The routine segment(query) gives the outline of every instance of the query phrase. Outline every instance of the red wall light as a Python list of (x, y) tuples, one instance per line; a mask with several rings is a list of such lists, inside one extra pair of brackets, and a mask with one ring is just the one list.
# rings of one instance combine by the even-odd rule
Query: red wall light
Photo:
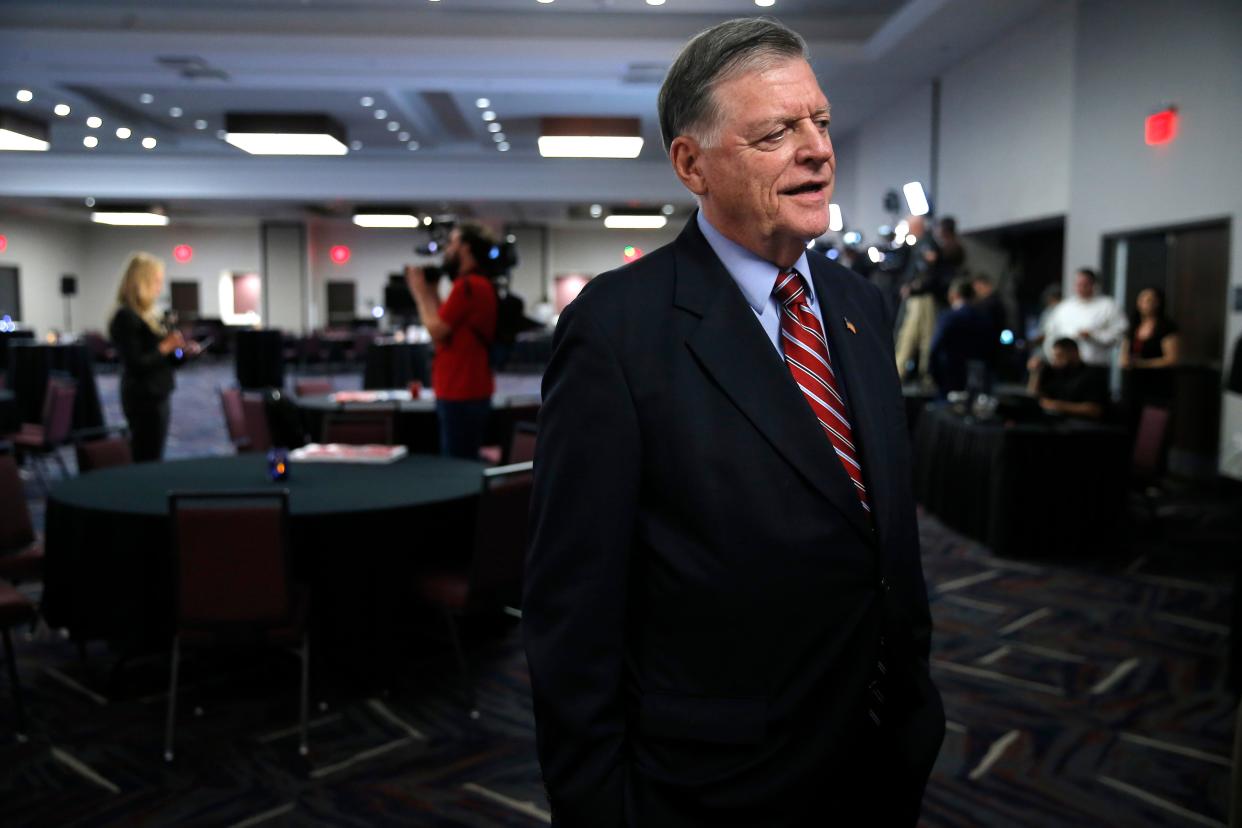
[(4, 235), (0, 235), (0, 252), (4, 252), (7, 248), (7, 239)]
[(623, 258), (624, 262), (629, 263), (635, 261), (643, 256), (643, 251), (638, 247), (631, 245), (627, 245), (623, 250)]
[(173, 247), (173, 256), (176, 261), (180, 263), (188, 263), (193, 257), (193, 250), (190, 245), (180, 244)]
[(330, 248), (329, 254), (332, 262), (338, 265), (342, 265), (349, 261), (351, 254), (350, 247), (343, 245), (336, 245)]
[(1145, 119), (1145, 141), (1147, 145), (1154, 146), (1170, 143), (1176, 138), (1177, 122), (1177, 107), (1169, 107), (1152, 114)]

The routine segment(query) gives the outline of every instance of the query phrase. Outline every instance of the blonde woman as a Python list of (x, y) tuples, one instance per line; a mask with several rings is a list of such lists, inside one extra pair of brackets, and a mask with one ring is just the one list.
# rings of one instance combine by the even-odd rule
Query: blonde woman
[(129, 425), (134, 462), (161, 460), (167, 435), (170, 411), (169, 398), (174, 386), (173, 368), (185, 355), (199, 352), (196, 343), (187, 344), (179, 331), (166, 330), (155, 310), (155, 301), (162, 291), (164, 282), (164, 263), (150, 254), (140, 252), (132, 255), (124, 271), (117, 294), (117, 307), (109, 325), (109, 335), (120, 356), (122, 372), (120, 387), (122, 408)]

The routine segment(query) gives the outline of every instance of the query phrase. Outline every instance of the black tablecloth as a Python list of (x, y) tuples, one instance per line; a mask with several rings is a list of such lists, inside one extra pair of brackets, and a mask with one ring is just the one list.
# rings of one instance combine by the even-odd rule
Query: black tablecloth
[(367, 348), (363, 385), (364, 389), (406, 389), (410, 382), (416, 380), (429, 387), (431, 383), (431, 369), (432, 351), (430, 345), (423, 343), (374, 342)]
[(100, 427), (105, 423), (95, 378), (92, 357), (88, 348), (82, 343), (52, 345), (30, 341), (14, 340), (9, 345), (8, 384), (16, 396), (18, 413), (22, 422), (41, 423), (48, 376), (53, 371), (70, 375), (77, 381), (73, 425), (74, 430)]
[(481, 464), (438, 457), (409, 457), (390, 465), (292, 464), (288, 481), (269, 482), (263, 455), (234, 456), (136, 465), (93, 472), (55, 485), (47, 502), (43, 611), (50, 625), (67, 627), (80, 638), (107, 639), (129, 650), (167, 643), (175, 617), (167, 497), (169, 490), (219, 491), (284, 487), (290, 491), (291, 557), (295, 576), (311, 587), (312, 630), (335, 663), (363, 671), (381, 662), (392, 631), (411, 607), (413, 578), (418, 568), (468, 556), (473, 536), (473, 512), (481, 482)]
[(239, 330), (236, 335), (236, 372), (239, 385), (244, 389), (281, 388), (284, 383), (283, 335), (281, 331), (272, 329), (262, 330)]
[(9, 347), (11, 343), (17, 341), (28, 342), (34, 339), (34, 330), (16, 330), (14, 331), (0, 331), (0, 370), (7, 370), (9, 364), (8, 355)]
[(0, 388), (0, 434), (9, 434), (20, 430), (20, 420), (18, 413), (15, 396), (12, 391)]
[[(317, 442), (322, 436), (324, 418), (331, 413), (342, 411), (360, 411), (397, 408), (394, 436), (395, 443), (406, 446), (413, 454), (435, 454), (439, 452), (439, 432), (434, 400), (424, 399), (369, 403), (336, 403), (330, 394), (296, 398), (295, 402), (302, 416), (305, 433)], [(514, 424), (519, 421), (535, 421), (540, 405), (538, 397), (523, 395), (514, 396), (496, 395), (492, 399), (492, 405), (485, 440), (487, 444), (504, 446), (508, 443)]]
[(998, 422), (981, 422), (956, 414), (944, 405), (928, 405), (921, 414), (915, 436), (915, 490), (918, 501), (948, 525), (985, 544), (997, 555), (1017, 557), (1096, 557), (1114, 549), (1120, 534), (1118, 526), (1127, 490), (1129, 441), (1124, 429), (1079, 422), (1004, 425)]

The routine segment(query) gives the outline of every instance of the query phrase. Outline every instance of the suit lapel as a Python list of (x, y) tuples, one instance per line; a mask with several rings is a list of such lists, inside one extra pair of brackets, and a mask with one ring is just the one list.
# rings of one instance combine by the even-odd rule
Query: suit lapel
[(676, 276), (675, 305), (701, 318), (699, 323), (687, 339), (687, 344), (701, 365), (734, 404), (785, 460), (835, 505), (868, 541), (873, 537), (850, 480), (784, 365), (742, 294), (698, 229), (696, 218), (692, 217), (676, 243)]
[[(865, 392), (867, 383), (886, 386), (895, 367), (887, 358), (887, 351), (881, 343), (872, 343), (876, 336), (891, 336), (889, 331), (871, 330), (876, 318), (856, 304), (841, 274), (832, 274), (830, 266), (815, 258), (809, 258), (816, 295), (819, 301), (836, 376), (844, 380), (852, 431), (859, 449), (875, 525), (882, 538), (892, 501), (889, 477), (888, 446), (884, 421), (885, 413), (876, 402), (880, 395)], [(848, 319), (854, 327), (852, 331), (845, 326)]]

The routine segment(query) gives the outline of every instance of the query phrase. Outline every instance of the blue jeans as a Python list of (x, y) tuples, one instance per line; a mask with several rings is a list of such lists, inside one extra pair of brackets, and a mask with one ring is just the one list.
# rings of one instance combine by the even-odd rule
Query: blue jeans
[(490, 398), (478, 400), (454, 401), (437, 400), (436, 404), (439, 423), (440, 451), (442, 455), (478, 461), (478, 452), (483, 441), (490, 410)]

